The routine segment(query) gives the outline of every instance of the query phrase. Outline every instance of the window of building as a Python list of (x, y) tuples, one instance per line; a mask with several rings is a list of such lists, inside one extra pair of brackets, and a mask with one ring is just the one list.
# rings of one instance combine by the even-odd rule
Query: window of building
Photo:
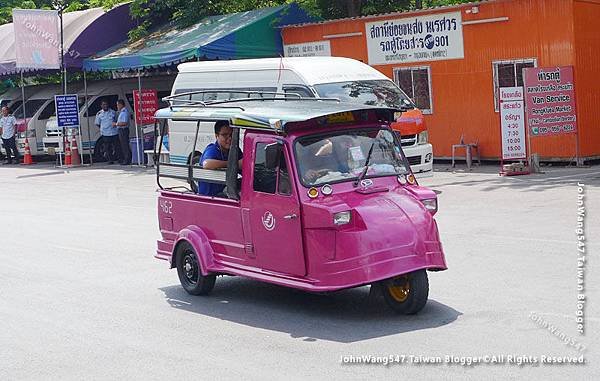
[(497, 113), (499, 110), (498, 92), (500, 87), (523, 87), (523, 68), (537, 67), (537, 59), (521, 59), (519, 60), (514, 60), (496, 61), (492, 63), (493, 67), (494, 95), (494, 108)]
[(394, 80), (399, 87), (409, 96), (420, 110), (425, 114), (432, 114), (433, 110), (431, 92), (431, 72), (430, 67), (426, 66), (422, 67), (410, 67), (394, 68)]

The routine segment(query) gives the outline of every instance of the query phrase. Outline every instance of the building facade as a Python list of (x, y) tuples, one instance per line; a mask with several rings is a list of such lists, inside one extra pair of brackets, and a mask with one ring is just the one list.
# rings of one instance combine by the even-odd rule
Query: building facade
[(600, 158), (600, 117), (595, 113), (600, 107), (600, 33), (596, 27), (600, 18), (600, 0), (492, 0), (453, 6), (289, 26), (282, 29), (285, 55), (328, 55), (349, 57), (368, 63), (392, 79), (412, 98), (424, 113), (435, 158), (449, 158), (452, 146), (462, 139), (466, 142), (478, 142), (483, 158), (498, 159), (502, 156), (502, 146), (498, 97), (500, 87), (523, 87), (523, 69), (530, 67), (553, 67), (572, 66), (574, 75), (577, 132), (530, 138), (530, 152), (539, 154), (542, 160), (570, 161), (578, 156), (585, 160)]

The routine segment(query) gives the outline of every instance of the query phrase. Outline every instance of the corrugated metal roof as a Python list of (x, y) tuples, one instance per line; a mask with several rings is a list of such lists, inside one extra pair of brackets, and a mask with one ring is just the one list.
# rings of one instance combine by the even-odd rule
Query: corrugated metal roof
[(475, 6), (486, 3), (496, 2), (499, 0), (476, 0), (478, 1), (467, 2), (460, 4), (430, 7), (412, 10), (407, 10), (385, 13), (361, 16), (340, 18), (307, 23), (293, 24), (283, 26), (282, 28), (294, 28), (315, 25), (319, 25), (339, 22), (351, 20), (366, 20), (370, 19), (394, 16), (400, 16), (404, 17), (410, 15), (423, 13), (427, 13), (433, 10), (448, 10), (461, 8), (467, 6)]

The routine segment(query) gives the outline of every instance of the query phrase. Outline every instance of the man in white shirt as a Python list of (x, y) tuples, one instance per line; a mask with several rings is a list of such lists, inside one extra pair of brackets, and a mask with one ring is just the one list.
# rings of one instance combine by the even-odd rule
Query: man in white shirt
[(116, 119), (116, 112), (110, 108), (107, 100), (103, 99), (101, 102), (101, 109), (97, 114), (95, 120), (95, 125), (99, 128), (101, 133), (105, 151), (107, 155), (108, 163), (113, 165), (118, 156), (118, 130), (113, 124)]
[(10, 109), (6, 106), (2, 108), (2, 115), (0, 118), (0, 127), (2, 142), (6, 152), (7, 159), (6, 164), (12, 164), (13, 156), (17, 164), (19, 163), (19, 153), (16, 146), (16, 118), (10, 114)]

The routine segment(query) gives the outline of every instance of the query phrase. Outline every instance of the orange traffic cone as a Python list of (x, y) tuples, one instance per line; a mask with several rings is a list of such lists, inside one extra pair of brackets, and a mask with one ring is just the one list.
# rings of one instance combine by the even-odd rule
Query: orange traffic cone
[(65, 160), (64, 165), (67, 166), (71, 166), (72, 164), (72, 158), (70, 146), (68, 139), (66, 139), (64, 143), (65, 147), (64, 156), (65, 156)]
[(34, 164), (31, 153), (30, 146), (28, 140), (28, 138), (25, 139), (24, 156), (23, 165), (29, 165)]
[(80, 155), (79, 155), (76, 136), (73, 133), (72, 137), (71, 146), (71, 159), (72, 165), (77, 166), (81, 165)]

